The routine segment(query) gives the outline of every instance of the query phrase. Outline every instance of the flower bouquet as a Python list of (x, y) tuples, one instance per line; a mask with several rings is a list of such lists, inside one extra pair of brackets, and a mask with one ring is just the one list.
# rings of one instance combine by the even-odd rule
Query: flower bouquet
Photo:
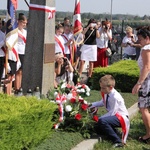
[(72, 86), (65, 83), (61, 83), (63, 84), (60, 84), (58, 89), (55, 91), (53, 95), (54, 95), (53, 102), (57, 103), (58, 105), (58, 109), (54, 118), (56, 120), (56, 124), (54, 126), (55, 129), (57, 129), (74, 132), (79, 132), (84, 136), (82, 137), (89, 138), (91, 133), (92, 132), (93, 132), (94, 123), (98, 121), (98, 117), (95, 114), (89, 113), (89, 109), (88, 107), (89, 105), (87, 101), (80, 95), (89, 96), (90, 96), (90, 89), (87, 85), (83, 84), (77, 84), (76, 86)]

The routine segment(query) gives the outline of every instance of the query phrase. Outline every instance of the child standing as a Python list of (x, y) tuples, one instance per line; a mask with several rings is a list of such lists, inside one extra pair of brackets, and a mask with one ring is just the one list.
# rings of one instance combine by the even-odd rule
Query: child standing
[[(98, 132), (100, 132), (100, 134), (104, 134), (105, 135), (114, 143), (114, 147), (116, 148), (119, 147), (123, 147), (125, 143), (126, 145), (126, 140), (128, 135), (130, 124), (129, 118), (128, 116), (128, 112), (124, 103), (124, 100), (120, 94), (114, 89), (115, 85), (115, 79), (110, 75), (106, 75), (102, 77), (99, 82), (100, 84), (101, 92), (102, 96), (102, 100), (97, 102), (92, 103), (92, 105), (90, 108), (96, 107), (100, 107), (105, 106), (107, 111), (107, 113), (100, 117), (99, 118), (97, 126)], [(120, 138), (117, 134), (115, 129), (119, 127), (123, 128), (122, 129), (122, 141)]]

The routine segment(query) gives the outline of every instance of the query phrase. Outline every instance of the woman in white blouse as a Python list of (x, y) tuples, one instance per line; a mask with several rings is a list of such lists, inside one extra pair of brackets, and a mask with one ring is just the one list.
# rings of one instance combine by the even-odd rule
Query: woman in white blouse
[(111, 40), (112, 40), (112, 33), (111, 26), (111, 22), (107, 21), (102, 21), (102, 26), (99, 28), (100, 38), (97, 38), (97, 60), (94, 64), (94, 67), (107, 67), (108, 65), (108, 57), (106, 55), (106, 50), (108, 47), (108, 41)]
[(148, 142), (150, 139), (150, 114), (149, 110), (150, 106), (150, 26), (148, 27), (144, 27), (137, 32), (138, 40), (142, 47), (140, 55), (138, 60), (138, 64), (140, 69), (140, 73), (139, 78), (137, 82), (133, 88), (132, 91), (133, 95), (134, 94), (138, 93), (138, 106), (142, 114), (143, 123), (144, 123), (146, 130), (146, 134), (143, 136), (139, 137), (139, 139), (141, 142), (148, 143)]

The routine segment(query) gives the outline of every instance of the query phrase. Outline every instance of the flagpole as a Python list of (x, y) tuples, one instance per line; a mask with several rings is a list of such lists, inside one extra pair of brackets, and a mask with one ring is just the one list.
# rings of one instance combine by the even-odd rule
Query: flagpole
[(5, 56), (5, 77), (7, 80), (8, 67), (8, 48), (6, 47), (5, 51), (6, 49)]
[(28, 4), (27, 0), (24, 0), (28, 7), (29, 7), (29, 2)]

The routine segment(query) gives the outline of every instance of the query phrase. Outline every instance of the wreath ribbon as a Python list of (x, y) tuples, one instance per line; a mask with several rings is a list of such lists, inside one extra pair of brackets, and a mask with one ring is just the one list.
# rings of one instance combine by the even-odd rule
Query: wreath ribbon
[(61, 121), (62, 122), (64, 118), (64, 111), (63, 104), (66, 100), (66, 96), (64, 95), (61, 96), (59, 93), (56, 98), (56, 103), (58, 104), (60, 116), (59, 118), (59, 122), (53, 126), (55, 127), (53, 128), (57, 129), (59, 126)]
[(51, 7), (42, 5), (33, 4), (29, 4), (29, 9), (32, 10), (44, 11), (49, 13), (48, 19), (50, 19), (54, 17), (54, 13), (56, 12), (55, 7)]

